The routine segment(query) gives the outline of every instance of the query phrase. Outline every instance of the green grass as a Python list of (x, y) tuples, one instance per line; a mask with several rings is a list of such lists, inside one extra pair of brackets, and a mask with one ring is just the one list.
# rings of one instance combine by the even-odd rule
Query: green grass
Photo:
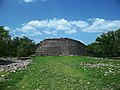
[(25, 70), (17, 71), (16, 73), (4, 72), (0, 72), (0, 75), (5, 75), (3, 76), (7, 77), (11, 79), (8, 81), (1, 81), (0, 84), (0, 90), (120, 90), (120, 60), (100, 60), (88, 57), (69, 56), (61, 56), (57, 57), (36, 57), (33, 61)]

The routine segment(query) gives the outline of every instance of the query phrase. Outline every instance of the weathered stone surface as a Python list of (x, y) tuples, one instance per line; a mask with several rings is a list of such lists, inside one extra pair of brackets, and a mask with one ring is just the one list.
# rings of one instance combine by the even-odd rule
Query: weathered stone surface
[(61, 56), (59, 55), (63, 56), (76, 55), (85, 55), (88, 53), (85, 51), (85, 47), (87, 47), (82, 43), (80, 41), (72, 40), (74, 39), (64, 38), (55, 38), (53, 39), (46, 39), (41, 42), (38, 46), (37, 51), (37, 55), (44, 56)]
[(32, 59), (22, 60), (12, 60), (14, 59), (8, 61), (12, 63), (2, 64), (4, 63), (0, 64), (0, 71), (6, 71), (15, 72), (17, 70), (21, 70), (25, 68), (26, 68), (26, 66), (32, 62)]

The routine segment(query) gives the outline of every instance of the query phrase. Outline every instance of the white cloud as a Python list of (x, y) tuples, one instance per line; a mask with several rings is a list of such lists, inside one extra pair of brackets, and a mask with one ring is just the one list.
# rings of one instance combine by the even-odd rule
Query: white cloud
[(89, 26), (87, 25), (89, 25), (88, 22), (82, 21), (71, 21), (69, 22), (77, 27), (82, 28)]
[(3, 28), (6, 30), (11, 30), (10, 27), (6, 26)]
[(50, 35), (52, 33), (48, 30), (44, 30), (43, 32), (46, 34)]
[(77, 20), (71, 21), (70, 21), (63, 19), (59, 19), (53, 18), (55, 19), (46, 20), (48, 19), (44, 20), (40, 20), (42, 21), (36, 20), (34, 20), (27, 23), (22, 24), (21, 27), (16, 29), (18, 31), (22, 32), (27, 35), (32, 36), (40, 35), (44, 34), (49, 35), (56, 35), (60, 32), (63, 32), (65, 34), (71, 34), (79, 32), (77, 31), (88, 32), (92, 32), (90, 33), (97, 32), (105, 32), (109, 30), (116, 30), (120, 28), (120, 20), (108, 20), (96, 18), (87, 20), (85, 21), (80, 20), (76, 21)]
[[(20, 5), (22, 2), (29, 3), (36, 1), (37, 0), (19, 0)], [(49, 1), (47, 0), (39, 0), (42, 2)]]
[(60, 31), (62, 31), (67, 34), (77, 33), (75, 32), (77, 32), (77, 28), (82, 28), (86, 26), (86, 22), (82, 21), (70, 21), (63, 19), (58, 19), (54, 18), (54, 19), (47, 20), (43, 20), (39, 21), (37, 20), (31, 21), (25, 24), (22, 24), (22, 27), (18, 29), (20, 30), (18, 31), (21, 31), (25, 33), (30, 34), (30, 33), (38, 35), (39, 34), (40, 36), (42, 31), (43, 32), (46, 34), (51, 35), (49, 34), (55, 35)]
[(14, 30), (7, 26), (5, 26), (4, 29), (10, 31), (11, 36), (12, 35), (16, 33), (16, 30)]
[(28, 25), (24, 25), (24, 26), (20, 28), (16, 28), (18, 29), (16, 30), (24, 33), (30, 36), (41, 35), (41, 32), (36, 29), (38, 28)]
[(87, 32), (102, 32), (106, 31), (104, 32), (111, 30), (116, 30), (120, 28), (120, 20), (108, 20), (96, 18), (95, 19), (91, 19), (91, 21), (92, 23), (88, 25), (88, 26), (83, 28), (82, 31)]
[(33, 2), (35, 0), (22, 0), (25, 2)]
[(19, 0), (20, 5), (22, 2), (29, 3), (36, 1), (34, 0)]
[(70, 34), (77, 33), (77, 30), (75, 29), (71, 30), (67, 30), (66, 29), (65, 34)]

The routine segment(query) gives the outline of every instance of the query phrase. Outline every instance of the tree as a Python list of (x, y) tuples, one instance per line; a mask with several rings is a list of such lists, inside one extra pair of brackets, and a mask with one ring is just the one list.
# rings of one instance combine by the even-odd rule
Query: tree
[(17, 55), (17, 49), (21, 42), (20, 38), (18, 37), (16, 37), (12, 39), (12, 43), (11, 48), (12, 48), (12, 52), (11, 52), (13, 57), (16, 57)]
[(0, 57), (3, 57), (10, 56), (10, 46), (9, 46), (11, 42), (11, 38), (8, 31), (3, 28), (5, 27), (1, 26), (0, 27)]
[(119, 29), (115, 31), (109, 31), (106, 33), (101, 34), (99, 37), (97, 37), (95, 42), (90, 44), (90, 45), (87, 46), (87, 51), (90, 53), (95, 56), (104, 57), (113, 57), (120, 56), (120, 29)]
[(17, 56), (20, 57), (24, 57), (29, 56), (35, 53), (36, 49), (36, 45), (35, 44), (32, 40), (27, 38), (27, 37), (24, 36), (24, 37), (20, 39), (20, 44), (17, 48)]
[(24, 36), (23, 38), (16, 37), (12, 39), (11, 40), (11, 36), (10, 36), (8, 31), (3, 28), (5, 27), (1, 26), (0, 27), (0, 57), (11, 57), (9, 56), (13, 57), (17, 57), (16, 56), (20, 57), (24, 57), (34, 54), (36, 50), (36, 45), (32, 40), (27, 37)]
[(116, 53), (115, 54), (116, 56), (120, 56), (120, 29), (119, 29), (115, 31), (115, 37), (114, 46)]

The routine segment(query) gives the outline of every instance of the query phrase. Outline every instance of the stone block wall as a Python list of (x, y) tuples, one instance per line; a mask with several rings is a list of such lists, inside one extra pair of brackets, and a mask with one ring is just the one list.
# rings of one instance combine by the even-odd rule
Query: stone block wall
[(86, 53), (85, 48), (86, 46), (82, 43), (78, 41), (72, 39), (66, 38), (57, 38), (55, 39), (46, 39), (41, 42), (38, 46), (37, 50), (37, 54), (41, 56), (62, 56), (77, 55), (85, 55)]

